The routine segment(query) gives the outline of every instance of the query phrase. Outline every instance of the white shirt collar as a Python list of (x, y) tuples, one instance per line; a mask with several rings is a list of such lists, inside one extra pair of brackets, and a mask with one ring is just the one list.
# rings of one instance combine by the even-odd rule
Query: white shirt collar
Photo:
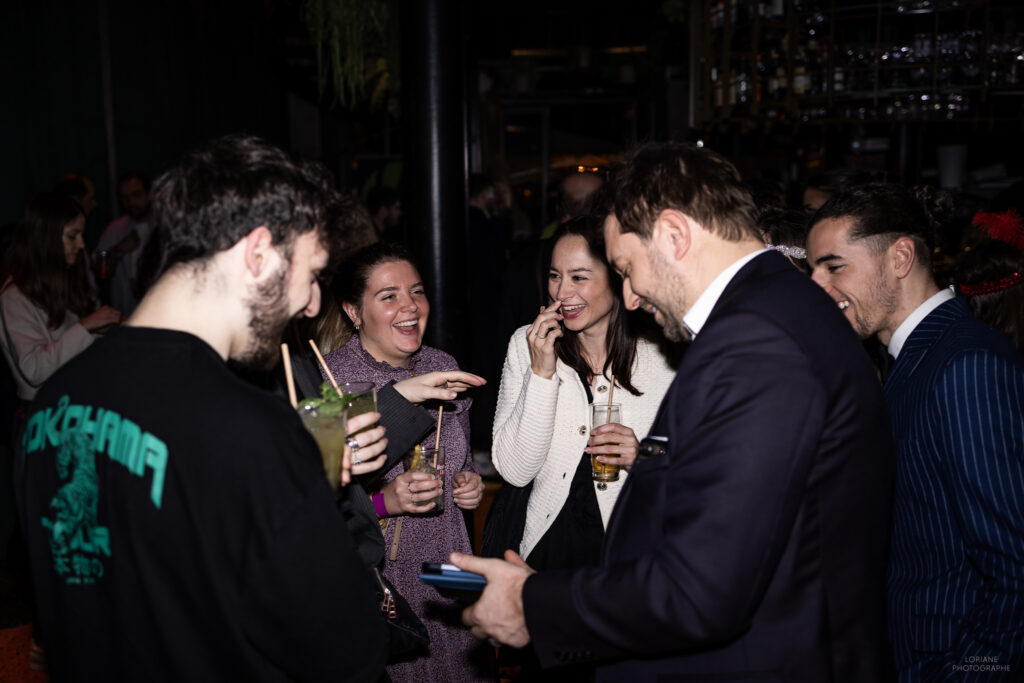
[(769, 251), (769, 249), (762, 249), (745, 256), (734, 262), (720, 273), (710, 284), (700, 296), (683, 318), (683, 325), (690, 333), (694, 337), (698, 334), (706, 322), (719, 298), (738, 271), (747, 263), (759, 255)]
[(903, 346), (913, 331), (924, 318), (944, 302), (954, 298), (953, 287), (942, 289), (917, 307), (898, 327), (893, 334), (888, 345), (888, 352), (893, 358), (897, 358)]

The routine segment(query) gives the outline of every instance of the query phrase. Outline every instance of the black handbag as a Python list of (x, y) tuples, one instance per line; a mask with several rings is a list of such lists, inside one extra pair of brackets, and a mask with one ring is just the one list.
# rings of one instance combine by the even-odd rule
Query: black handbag
[(388, 647), (388, 663), (391, 664), (412, 659), (418, 656), (427, 654), (430, 638), (425, 626), (391, 582), (387, 580), (379, 570), (374, 567), (373, 572), (377, 581), (376, 593), (380, 604), (381, 614), (387, 625), (389, 642)]
[(524, 532), (528, 502), (532, 493), (533, 481), (520, 488), (504, 482), (496, 495), (486, 519), (480, 552), (480, 556), (502, 558), (506, 549), (510, 549), (518, 553)]

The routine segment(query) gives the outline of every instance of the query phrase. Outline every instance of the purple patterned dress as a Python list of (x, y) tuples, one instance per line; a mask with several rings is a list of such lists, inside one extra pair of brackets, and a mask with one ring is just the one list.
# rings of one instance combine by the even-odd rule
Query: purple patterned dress
[[(395, 682), (444, 681), (478, 681), (491, 680), (476, 663), (487, 653), (460, 622), (461, 606), (439, 595), (434, 588), (422, 584), (418, 578), (422, 563), (446, 561), (450, 552), (472, 553), (471, 546), (462, 512), (452, 501), (453, 476), (464, 469), (477, 472), (469, 445), (469, 410), (472, 399), (462, 398), (444, 404), (441, 443), (445, 449), (444, 511), (439, 515), (418, 516), (404, 515), (397, 544), (394, 535), (399, 517), (389, 517), (384, 533), (386, 542), (385, 576), (395, 585), (427, 627), (430, 637), (430, 655), (387, 667), (388, 673)], [(440, 350), (424, 346), (411, 356), (408, 367), (397, 367), (376, 360), (364, 349), (357, 333), (342, 347), (326, 355), (327, 365), (338, 381), (371, 381), (379, 387), (391, 381), (399, 381), (430, 372), (457, 369), (458, 365), (453, 357)], [(389, 482), (405, 471), (404, 464), (400, 462), (384, 476)], [(422, 443), (433, 447), (436, 432), (432, 430)], [(426, 406), (436, 421), (437, 405)]]

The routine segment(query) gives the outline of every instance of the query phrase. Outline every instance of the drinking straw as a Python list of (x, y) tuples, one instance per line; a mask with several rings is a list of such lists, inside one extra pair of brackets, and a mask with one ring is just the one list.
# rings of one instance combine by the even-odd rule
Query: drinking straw
[(437, 467), (437, 463), (439, 448), (439, 444), (441, 436), (441, 430), (443, 410), (444, 408), (442, 404), (439, 408), (437, 422), (435, 444), (434, 451), (433, 466), (436, 471)]
[(615, 379), (613, 373), (610, 378), (610, 383), (607, 403), (609, 407), (609, 409), (612, 404), (612, 400), (614, 391), (614, 385)]
[(281, 353), (283, 361), (289, 397), (293, 409), (297, 409), (297, 399), (292, 370), (289, 348), (286, 343), (281, 343)]
[(308, 339), (309, 343), (324, 373), (340, 397), (342, 393), (338, 384), (326, 363), (317, 345), (313, 339)]

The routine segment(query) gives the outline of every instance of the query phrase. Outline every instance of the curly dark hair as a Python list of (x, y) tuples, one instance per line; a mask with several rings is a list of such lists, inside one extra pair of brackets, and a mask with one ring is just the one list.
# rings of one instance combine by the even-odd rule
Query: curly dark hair
[(322, 174), (291, 159), (280, 149), (254, 136), (232, 135), (213, 140), (186, 154), (178, 165), (155, 180), (152, 196), (154, 233), (157, 237), (159, 249), (155, 271), (157, 277), (178, 264), (200, 265), (215, 254), (230, 248), (256, 227), (264, 226), (271, 232), (273, 244), (281, 249), (286, 259), (290, 259), (295, 238), (311, 230), (322, 232), (320, 225), (325, 189)]

